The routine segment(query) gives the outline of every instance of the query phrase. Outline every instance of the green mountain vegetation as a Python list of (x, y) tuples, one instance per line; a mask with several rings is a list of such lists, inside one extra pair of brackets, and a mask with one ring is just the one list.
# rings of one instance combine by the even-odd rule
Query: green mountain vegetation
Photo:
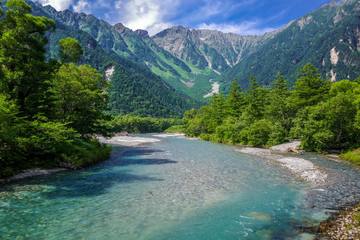
[(50, 7), (43, 7), (37, 3), (29, 2), (31, 4), (33, 13), (39, 16), (44, 16), (54, 19), (56, 24), (56, 28), (47, 34), (48, 40), (47, 49), (48, 58), (59, 59), (59, 49), (58, 44), (61, 39), (68, 37), (78, 39), (83, 49), (84, 53), (80, 60), (81, 64), (88, 64), (102, 72), (110, 83), (109, 112), (124, 114), (131, 113), (141, 115), (162, 117), (167, 116), (180, 116), (185, 110), (197, 105), (197, 103), (189, 97), (176, 90), (152, 72), (145, 66), (133, 62), (126, 57), (120, 56), (113, 51), (104, 49), (90, 34), (75, 27), (65, 24), (53, 15), (56, 11)]
[(299, 71), (305, 64), (310, 63), (317, 67), (323, 77), (335, 81), (341, 79), (353, 79), (359, 75), (360, 70), (360, 21), (358, 17), (360, 12), (360, 2), (355, 0), (346, 0), (328, 3), (317, 10), (291, 23), (276, 31), (257, 36), (246, 36), (209, 30), (192, 30), (181, 27), (175, 27), (162, 31), (153, 37), (154, 41), (161, 47), (167, 50), (182, 60), (189, 62), (201, 68), (209, 67), (220, 75), (215, 80), (220, 81), (224, 91), (228, 92), (232, 80), (237, 80), (241, 86), (247, 88), (248, 79), (252, 74), (258, 79), (260, 84), (270, 86), (276, 73), (281, 71), (288, 80), (293, 84)]
[(149, 36), (147, 32), (143, 30), (132, 31), (120, 23), (113, 26), (108, 23), (93, 16), (82, 13), (75, 13), (69, 10), (59, 12), (50, 6), (46, 6), (42, 9), (47, 13), (47, 15), (64, 25), (87, 33), (93, 38), (106, 53), (114, 53), (118, 56), (129, 60), (149, 69), (155, 74), (160, 77), (173, 87), (180, 91), (200, 100), (210, 89), (209, 79), (213, 78), (217, 75), (209, 68), (200, 68), (193, 64), (181, 60), (157, 45)]
[(282, 72), (287, 79), (292, 83), (295, 81), (299, 69), (306, 64), (310, 63), (317, 67), (323, 77), (335, 81), (342, 79), (353, 79), (360, 75), (360, 21), (359, 17), (360, 11), (360, 2), (356, 0), (346, 0), (339, 3), (330, 3), (296, 21), (292, 22), (269, 38), (251, 54), (225, 73), (223, 78), (225, 82), (230, 79), (236, 79), (242, 86), (247, 87), (247, 80), (249, 76), (254, 75), (262, 85), (270, 85), (277, 72)]
[(45, 57), (47, 40), (45, 33), (55, 26), (55, 22), (48, 18), (31, 15), (31, 7), (23, 0), (9, 0), (6, 4), (7, 9), (0, 21), (0, 79), (0, 178), (10, 176), (18, 171), (32, 167), (48, 167), (61, 166), (75, 168), (106, 159), (110, 154), (109, 148), (99, 143), (93, 136), (98, 133), (104, 133), (101, 124), (106, 118), (103, 111), (106, 109), (108, 84), (96, 70), (88, 65), (75, 65), (82, 52), (78, 41), (68, 38), (60, 41), (60, 51), (62, 57), (60, 62), (54, 60), (46, 61)]
[(317, 69), (309, 64), (304, 66), (295, 83), (294, 89), (290, 90), (288, 81), (280, 73), (274, 80), (271, 88), (262, 87), (253, 76), (249, 82), (249, 88), (246, 92), (241, 89), (236, 81), (232, 83), (230, 92), (227, 96), (219, 95), (213, 97), (210, 103), (198, 110), (188, 111), (185, 115), (185, 131), (189, 136), (198, 137), (216, 142), (266, 147), (286, 142), (292, 139), (301, 139), (303, 149), (312, 151), (343, 150), (360, 147), (360, 84), (359, 77), (356, 81), (342, 80), (334, 83), (323, 79)]
[(109, 121), (107, 123), (107, 129), (111, 130), (111, 132), (119, 133), (123, 132), (132, 133), (158, 133), (163, 132), (171, 127), (176, 126), (182, 125), (183, 123), (182, 119), (174, 118), (161, 118), (145, 117), (141, 117), (133, 115), (119, 115), (114, 117)]

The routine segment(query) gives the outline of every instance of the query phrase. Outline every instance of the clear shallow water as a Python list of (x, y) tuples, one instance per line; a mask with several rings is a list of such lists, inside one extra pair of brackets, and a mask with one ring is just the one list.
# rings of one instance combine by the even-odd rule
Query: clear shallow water
[(321, 186), (312, 186), (298, 178), (274, 162), (236, 152), (232, 147), (181, 138), (165, 138), (160, 142), (142, 147), (130, 148), (124, 151), (116, 147), (110, 160), (94, 167), (80, 171), (60, 173), (52, 176), (23, 181), (0, 188), (0, 239), (60, 239), (151, 240), (174, 239), (178, 240), (213, 239), (305, 239), (306, 235), (301, 235), (301, 227), (313, 225), (324, 219), (326, 211), (340, 207), (360, 199), (360, 179), (359, 172), (349, 166), (331, 161), (315, 155), (306, 155), (305, 158), (312, 161), (329, 174), (328, 182)]

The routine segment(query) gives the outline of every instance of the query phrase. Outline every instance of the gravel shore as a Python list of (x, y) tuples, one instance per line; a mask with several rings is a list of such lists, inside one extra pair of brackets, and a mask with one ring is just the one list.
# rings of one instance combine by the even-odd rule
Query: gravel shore
[(345, 210), (341, 212), (337, 215), (325, 222), (320, 225), (318, 237), (315, 239), (320, 240), (360, 240), (360, 205), (353, 208)]
[[(310, 161), (299, 157), (294, 157), (284, 156), (279, 153), (281, 153), (280, 148), (274, 153), (272, 150), (259, 148), (253, 148), (248, 147), (242, 148), (236, 150), (236, 151), (247, 154), (258, 156), (267, 159), (272, 160), (280, 164), (284, 167), (288, 169), (296, 175), (300, 177), (306, 181), (316, 184), (320, 184), (325, 182), (327, 178), (327, 174), (325, 173), (317, 166)], [(285, 148), (287, 149), (288, 146), (285, 146)]]

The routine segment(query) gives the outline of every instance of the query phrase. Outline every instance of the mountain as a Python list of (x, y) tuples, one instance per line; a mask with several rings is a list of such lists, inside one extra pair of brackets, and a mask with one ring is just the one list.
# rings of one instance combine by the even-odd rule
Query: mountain
[[(75, 23), (64, 22), (56, 16), (60, 13), (49, 6), (43, 7), (39, 4), (30, 2), (34, 15), (42, 15), (56, 20), (56, 30), (49, 33), (48, 53), (50, 58), (57, 58), (58, 50), (58, 41), (65, 37), (73, 37), (79, 40), (84, 50), (84, 55), (81, 60), (81, 63), (89, 64), (104, 73), (105, 77), (111, 82), (110, 97), (110, 110), (115, 113), (133, 113), (142, 115), (163, 116), (180, 116), (185, 110), (197, 105), (195, 101), (176, 90), (152, 72), (145, 66), (133, 62), (128, 57), (122, 56), (111, 50), (104, 47), (106, 37), (103, 42), (96, 39), (90, 34), (80, 29)], [(95, 28), (107, 29), (100, 26), (110, 26), (105, 22), (97, 22), (93, 22)], [(115, 45), (119, 48), (123, 47), (124, 51), (127, 49), (120, 38), (115, 41)], [(70, 11), (66, 11), (62, 13), (72, 16)], [(91, 19), (95, 19), (93, 16), (85, 15)]]
[(50, 17), (56, 20), (66, 26), (80, 30), (89, 34), (106, 52), (110, 52), (150, 69), (153, 73), (160, 77), (176, 89), (193, 97), (198, 99), (208, 92), (210, 85), (208, 80), (215, 77), (216, 74), (208, 68), (204, 67), (200, 68), (196, 66), (183, 61), (157, 45), (145, 30), (139, 30), (133, 31), (120, 23), (112, 25), (91, 15), (80, 13), (76, 13), (69, 10), (61, 11), (56, 11), (53, 7), (46, 6), (45, 8)]
[(311, 63), (320, 69), (321, 74), (325, 77), (334, 81), (345, 79), (354, 79), (360, 75), (360, 1), (356, 0), (347, 0), (343, 1), (334, 1), (307, 15), (298, 20), (291, 22), (287, 26), (276, 33), (273, 37), (266, 40), (254, 51), (223, 75), (223, 80), (237, 79), (244, 86), (246, 86), (248, 77), (252, 75), (256, 77), (263, 85), (270, 85), (274, 77), (279, 72), (283, 73), (292, 83), (295, 79), (299, 69), (307, 63)]
[[(321, 75), (333, 81), (346, 78), (353, 79), (360, 75), (360, 9), (358, 0), (334, 1), (299, 19), (291, 22), (282, 28), (276, 31), (257, 36), (247, 36), (211, 30), (199, 30), (176, 26), (162, 31), (152, 37), (144, 30), (133, 31), (120, 23), (112, 25), (91, 15), (80, 13), (75, 13), (69, 10), (57, 11), (51, 7), (43, 7), (36, 5), (48, 16), (56, 20), (63, 30), (62, 36), (69, 34), (81, 39), (85, 36), (90, 39), (98, 51), (85, 60), (95, 66), (102, 65), (102, 71), (117, 69), (114, 64), (104, 65), (102, 60), (96, 59), (104, 55), (117, 65), (121, 63), (132, 67), (122, 67), (125, 77), (121, 78), (116, 70), (114, 75), (121, 79), (125, 87), (136, 85), (135, 89), (129, 90), (126, 99), (138, 99), (161, 102), (166, 110), (171, 107), (168, 97), (180, 105), (180, 109), (189, 107), (192, 103), (185, 95), (200, 101), (218, 92), (219, 88), (226, 91), (231, 81), (236, 79), (243, 87), (247, 87), (249, 76), (255, 76), (263, 85), (270, 85), (274, 77), (279, 72), (283, 73), (291, 82), (295, 81), (299, 69), (307, 63), (311, 63), (320, 69)], [(56, 40), (51, 40), (50, 49), (52, 54), (56, 53)], [(124, 112), (135, 111), (138, 103)], [(50, 39), (57, 39), (59, 34), (50, 34)], [(127, 109), (127, 104), (120, 104), (119, 109)], [(139, 96), (135, 93), (146, 91), (145, 96)], [(117, 107), (122, 98), (113, 102)], [(127, 84), (127, 78), (132, 79), (132, 84)], [(172, 112), (181, 111), (173, 108)], [(117, 94), (123, 96), (122, 92)], [(168, 94), (158, 94), (164, 92)]]
[(157, 34), (152, 39), (161, 47), (172, 53), (179, 58), (192, 63), (200, 68), (204, 68), (209, 67), (219, 74), (219, 75), (234, 66), (251, 53), (268, 38), (269, 35), (257, 36), (242, 36), (230, 33), (223, 33), (219, 31), (209, 30), (191, 30), (181, 26), (177, 26), (165, 30)]
[(269, 85), (278, 72), (282, 72), (292, 83), (295, 79), (299, 68), (310, 62), (320, 69), (322, 75), (334, 81), (347, 78), (352, 79), (360, 75), (360, 12), (359, 8), (360, 2), (356, 0), (344, 0), (342, 1), (333, 1), (328, 4), (296, 21), (291, 22), (281, 29), (258, 36), (246, 36), (209, 30), (192, 30), (179, 26), (164, 30), (153, 37), (154, 41), (160, 46), (184, 61), (190, 62), (200, 68), (209, 67), (220, 75), (217, 80), (223, 82), (223, 85), (228, 85), (231, 80), (235, 79), (239, 81), (243, 87), (247, 86), (249, 76), (254, 76), (265, 85)]

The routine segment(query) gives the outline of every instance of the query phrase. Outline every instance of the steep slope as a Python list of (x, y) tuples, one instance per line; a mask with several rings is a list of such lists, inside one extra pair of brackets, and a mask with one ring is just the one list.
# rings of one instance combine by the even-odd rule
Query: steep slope
[(354, 79), (360, 75), (360, 2), (356, 0), (346, 0), (325, 5), (316, 11), (298, 20), (291, 23), (285, 28), (266, 41), (255, 51), (224, 74), (223, 79), (238, 79), (244, 87), (247, 85), (247, 80), (250, 75), (255, 76), (259, 81), (265, 85), (269, 85), (273, 79), (277, 72), (282, 72), (291, 81), (295, 80), (298, 70), (302, 66), (307, 63), (311, 63), (320, 69), (323, 76), (334, 81), (342, 79)]
[(219, 31), (209, 30), (191, 30), (181, 26), (177, 26), (165, 30), (155, 35), (153, 39), (158, 45), (172, 53), (178, 57), (195, 65), (201, 68), (209, 67), (220, 74), (235, 65), (249, 54), (255, 51), (257, 47), (272, 36), (269, 34), (261, 36), (242, 36), (230, 33), (223, 33)]
[(166, 81), (175, 88), (182, 91), (187, 94), (198, 98), (210, 88), (209, 80), (216, 74), (209, 69), (203, 68), (198, 68), (181, 60), (159, 46), (151, 39), (146, 31), (142, 30), (133, 31), (119, 23), (113, 26), (108, 23), (93, 16), (82, 13), (75, 13), (69, 10), (59, 12), (51, 7), (45, 7), (49, 15), (63, 24), (67, 26), (81, 30), (91, 35), (106, 52), (114, 52), (119, 56), (135, 62), (148, 68), (154, 73)]
[(53, 17), (54, 9), (50, 7), (43, 7), (37, 3), (28, 2), (32, 5), (34, 14), (45, 16), (56, 19), (56, 30), (49, 34), (49, 57), (57, 58), (58, 48), (58, 42), (61, 38), (68, 37), (73, 37), (80, 40), (84, 50), (84, 55), (80, 62), (89, 64), (103, 72), (109, 81), (111, 81), (110, 98), (110, 111), (117, 113), (134, 113), (142, 115), (163, 116), (179, 116), (186, 110), (195, 105), (195, 102), (177, 91), (153, 73), (145, 66), (138, 65), (119, 55), (112, 51), (105, 51), (103, 47), (89, 34), (75, 27), (63, 24), (59, 19)]

